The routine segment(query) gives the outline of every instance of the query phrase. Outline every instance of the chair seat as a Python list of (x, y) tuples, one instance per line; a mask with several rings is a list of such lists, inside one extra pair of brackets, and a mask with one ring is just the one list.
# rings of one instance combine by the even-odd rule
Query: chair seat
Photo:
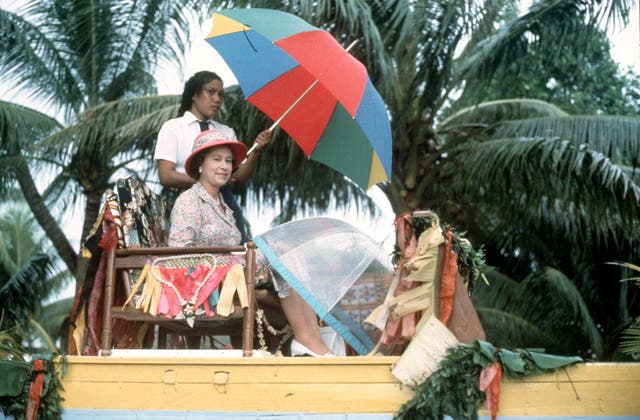
[[(116, 319), (129, 322), (135, 321), (159, 326), (163, 329), (185, 336), (226, 335), (239, 337), (242, 341), (243, 355), (251, 357), (253, 350), (253, 344), (255, 305), (254, 281), (255, 265), (255, 245), (251, 241), (244, 246), (226, 247), (222, 246), (198, 248), (173, 248), (169, 247), (113, 249), (107, 257), (106, 266), (105, 299), (102, 336), (102, 355), (109, 355), (112, 341), (112, 321)], [(141, 269), (150, 257), (161, 255), (187, 255), (216, 253), (236, 253), (244, 251), (243, 257), (245, 261), (244, 273), (247, 290), (248, 308), (242, 308), (235, 305), (234, 310), (229, 316), (216, 316), (196, 319), (192, 327), (184, 320), (171, 318), (161, 314), (154, 315), (135, 308), (130, 305), (123, 308), (123, 301), (115, 302), (115, 289), (118, 284), (129, 284), (123, 277), (121, 283), (115, 280), (129, 269)]]
[(237, 334), (241, 333), (241, 329), (243, 321), (244, 313), (243, 309), (236, 307), (234, 312), (229, 317), (216, 315), (209, 317), (195, 320), (193, 327), (189, 326), (185, 320), (178, 320), (162, 315), (153, 315), (134, 308), (124, 308), (113, 307), (111, 310), (111, 317), (115, 319), (121, 319), (127, 321), (134, 321), (157, 325), (163, 328), (182, 335), (205, 335), (215, 330), (216, 334), (224, 335)]

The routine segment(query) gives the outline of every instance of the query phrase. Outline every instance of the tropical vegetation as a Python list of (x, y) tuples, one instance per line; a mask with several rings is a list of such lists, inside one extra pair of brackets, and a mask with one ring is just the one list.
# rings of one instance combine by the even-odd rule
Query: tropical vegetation
[[(65, 348), (72, 299), (55, 299), (70, 278), (68, 273), (55, 267), (56, 256), (50, 252), (49, 242), (40, 232), (30, 212), (21, 201), (3, 203), (0, 219), (0, 406), (4, 415), (23, 419), (28, 406), (33, 409), (34, 405), (29, 404), (30, 399), (37, 398), (40, 404), (34, 406), (40, 418), (60, 418), (62, 410), (60, 372), (53, 360), (59, 353), (59, 349)], [(31, 383), (38, 375), (42, 376), (40, 392), (31, 389)]]
[(56, 267), (56, 255), (36, 224), (29, 209), (19, 203), (12, 203), (4, 206), (0, 221), (0, 329), (8, 334), (12, 330), (14, 339), (21, 339), (21, 345), (30, 353), (51, 353), (66, 347), (67, 330), (68, 326), (66, 322), (71, 311), (72, 299), (57, 299), (57, 295), (69, 284), (71, 279), (67, 271)]
[[(638, 292), (619, 282), (621, 269), (604, 263), (616, 260), (637, 261), (640, 248), (638, 165), (640, 132), (637, 112), (638, 78), (616, 74), (602, 30), (607, 23), (625, 24), (633, 1), (534, 1), (525, 13), (519, 14), (520, 1), (461, 1), (352, 0), (288, 1), (264, 0), (259, 6), (287, 10), (333, 33), (344, 44), (360, 40), (351, 52), (366, 65), (372, 79), (388, 106), (393, 136), (393, 164), (391, 182), (380, 186), (396, 213), (425, 208), (435, 210), (442, 219), (464, 231), (475, 246), (484, 246), (488, 263), (495, 268), (488, 273), (489, 286), (477, 284), (475, 300), (490, 342), (509, 347), (539, 345), (565, 353), (607, 359), (617, 346), (619, 332), (640, 310)], [(158, 0), (136, 3), (103, 0), (91, 3), (49, 0), (27, 2), (19, 11), (1, 9), (0, 80), (30, 93), (54, 112), (44, 113), (8, 102), (0, 102), (0, 159), (7, 170), (0, 174), (0, 192), (18, 184), (32, 212), (66, 266), (81, 283), (86, 263), (62, 228), (67, 207), (83, 206), (82, 237), (86, 236), (97, 217), (103, 192), (120, 176), (133, 173), (144, 179), (153, 180), (152, 148), (160, 123), (176, 114), (177, 96), (157, 96), (153, 74), (159, 62), (176, 61), (189, 38), (189, 10), (206, 17), (215, 8), (244, 7), (254, 2), (242, 1), (199, 2)], [(340, 176), (305, 158), (283, 133), (278, 131), (243, 197), (281, 208), (280, 222), (302, 212), (355, 201), (369, 206), (366, 195)], [(229, 87), (223, 120), (237, 129), (240, 138), (251, 138), (268, 123), (260, 113), (244, 102), (238, 88)], [(558, 344), (559, 331), (571, 331), (570, 339)], [(518, 306), (511, 298), (539, 295)], [(526, 327), (537, 333), (530, 335), (516, 334)]]
[(571, 364), (582, 362), (582, 359), (576, 356), (566, 357), (550, 355), (535, 349), (524, 349), (510, 350), (503, 348), (496, 348), (486, 341), (477, 340), (469, 344), (461, 344), (448, 348), (437, 368), (426, 380), (416, 387), (414, 396), (400, 407), (393, 419), (436, 419), (446, 417), (461, 419), (474, 419), (478, 417), (477, 412), (485, 399), (492, 418), (497, 418), (500, 389), (499, 385), (503, 373), (509, 377), (518, 378), (550, 372)]

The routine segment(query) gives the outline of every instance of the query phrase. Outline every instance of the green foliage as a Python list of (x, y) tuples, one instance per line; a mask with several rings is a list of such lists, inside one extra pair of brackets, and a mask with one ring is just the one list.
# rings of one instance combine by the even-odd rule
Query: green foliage
[[(8, 329), (0, 330), (0, 360), (20, 361), (24, 361), (24, 350), (20, 344), (20, 333), (18, 324)], [(1, 325), (4, 315), (3, 313), (0, 317), (0, 323)]]
[[(548, 28), (548, 31), (541, 31), (534, 43), (521, 43), (521, 47), (529, 53), (518, 57), (508, 64), (497, 68), (489, 83), (485, 80), (471, 80), (462, 97), (453, 104), (454, 109), (494, 100), (512, 98), (531, 98), (546, 101), (574, 115), (579, 114), (590, 115), (603, 114), (636, 116), (639, 110), (635, 95), (639, 89), (638, 79), (631, 74), (621, 75), (616, 63), (612, 59), (609, 51), (610, 47), (604, 29), (580, 30), (566, 33), (563, 42), (572, 43), (572, 48), (557, 48), (557, 44), (553, 39), (557, 34), (558, 28)], [(570, 19), (581, 19), (583, 17), (574, 15)]]
[(480, 372), (491, 363), (499, 361), (505, 374), (515, 377), (524, 377), (551, 371), (575, 363), (583, 362), (578, 356), (564, 357), (546, 354), (540, 349), (520, 349), (513, 351), (502, 348), (496, 348), (490, 343), (476, 340), (472, 345), (462, 344), (450, 347), (434, 372), (421, 384), (416, 387), (414, 397), (403, 405), (395, 415), (394, 419), (440, 419), (446, 416), (456, 419), (463, 419), (477, 418), (477, 411), (485, 399), (485, 394), (478, 389)]
[[(38, 412), (38, 418), (49, 419), (61, 419), (63, 410), (62, 403), (64, 399), (61, 395), (63, 388), (60, 375), (64, 375), (66, 368), (66, 359), (62, 357), (49, 355), (45, 356), (40, 356), (36, 355), (33, 360), (42, 359), (44, 363), (44, 378), (43, 385)], [(30, 397), (29, 393), (31, 384), (39, 373), (33, 369), (33, 364), (32, 368), (24, 372), (24, 369), (17, 369), (13, 370), (13, 374), (20, 375), (26, 372), (27, 378), (23, 382), (22, 390), (18, 395), (10, 396), (0, 396), (0, 405), (3, 411), (6, 416), (12, 416), (16, 419), (25, 419), (25, 416)]]
[(482, 272), (485, 267), (485, 260), (484, 249), (481, 244), (477, 249), (473, 247), (469, 240), (465, 238), (467, 232), (459, 232), (454, 228), (449, 226), (444, 229), (451, 229), (454, 235), (454, 240), (452, 244), (452, 251), (456, 254), (458, 266), (458, 270), (468, 283), (467, 285), (470, 294), (473, 291), (475, 282), (482, 276)]
[(474, 290), (472, 300), (477, 310), (488, 340), (499, 346), (510, 347), (542, 347), (558, 354), (580, 354), (587, 358), (601, 355), (603, 351), (603, 338), (582, 296), (573, 282), (556, 269), (544, 268), (529, 275), (520, 283), (492, 269), (485, 273), (489, 284), (480, 283)]
[(627, 328), (622, 334), (620, 342), (619, 351), (626, 354), (630, 356), (635, 360), (640, 360), (640, 323), (636, 322), (636, 325), (633, 325)]
[(440, 363), (438, 369), (424, 382), (415, 389), (415, 396), (403, 405), (395, 415), (394, 419), (440, 419), (447, 415), (455, 419), (472, 418), (477, 418), (477, 410), (485, 399), (484, 393), (477, 387), (482, 366), (474, 361), (474, 348), (464, 346), (456, 346), (448, 349), (446, 356)]
[[(54, 341), (61, 339), (63, 343), (68, 332), (63, 330), (71, 310), (72, 301), (68, 300), (47, 304), (43, 303), (57, 295), (70, 279), (68, 272), (56, 269), (53, 257), (45, 253), (49, 248), (46, 240), (39, 230), (28, 210), (20, 205), (20, 201), (3, 205), (4, 214), (0, 219), (0, 308), (4, 311), (5, 315), (0, 325), (7, 328), (19, 323), (21, 336), (28, 353), (48, 351), (56, 351)], [(39, 348), (39, 344), (47, 344), (45, 349)]]
[[(621, 352), (629, 356), (634, 360), (640, 360), (640, 315), (622, 332), (618, 349)], [(633, 272), (640, 273), (640, 266), (631, 263), (615, 262), (614, 264), (619, 265)], [(623, 279), (622, 281), (634, 281), (636, 286), (640, 287), (640, 277), (636, 276)]]
[[(151, 172), (153, 165), (150, 155), (154, 139), (151, 135), (124, 138), (119, 131), (145, 114), (161, 111), (167, 104), (167, 98), (146, 97), (156, 93), (155, 69), (161, 61), (179, 62), (189, 39), (190, 15), (200, 3), (192, 0), (159, 1), (125, 4), (119, 1), (105, 0), (90, 2), (28, 1), (23, 7), (0, 8), (0, 37), (5, 41), (0, 48), (0, 81), (19, 90), (22, 96), (36, 98), (39, 105), (56, 115), (49, 118), (49, 125), (27, 136), (32, 122), (41, 120), (40, 115), (4, 102), (0, 103), (0, 114), (14, 117), (11, 124), (1, 125), (0, 159), (5, 155), (11, 162), (9, 176), (0, 175), (3, 185), (17, 180), (30, 208), (69, 270), (80, 280), (84, 274), (83, 262), (61, 228), (60, 218), (70, 216), (57, 212), (76, 203), (84, 207), (83, 238), (87, 234), (98, 215), (102, 195), (110, 185), (116, 172)], [(51, 124), (60, 115), (64, 120), (64, 124)], [(44, 190), (34, 179), (47, 180)], [(177, 105), (176, 96), (171, 96), (171, 106)]]
[(47, 276), (50, 271), (50, 260), (46, 255), (40, 254), (36, 254), (26, 263), (10, 278), (4, 283), (0, 289), (0, 311), (6, 315), (3, 327), (11, 326), (15, 323), (20, 323), (24, 325), (29, 315), (47, 292), (46, 283)]
[[(459, 112), (446, 121), (446, 152), (451, 165), (444, 171), (451, 181), (449, 194), (456, 197), (455, 215), (472, 241), (485, 244), (488, 262), (505, 274), (520, 281), (546, 266), (555, 268), (572, 281), (584, 304), (580, 312), (589, 312), (589, 316), (576, 320), (573, 328), (561, 317), (555, 318), (554, 333), (569, 329), (567, 344), (576, 346), (561, 348), (550, 346), (555, 351), (608, 358), (615, 348), (617, 332), (639, 308), (638, 295), (627, 291), (618, 283), (608, 282), (604, 279), (619, 277), (619, 269), (606, 268), (605, 263), (622, 255), (631, 259), (639, 253), (640, 225), (636, 216), (640, 210), (639, 157), (640, 120), (636, 117), (554, 115), (553, 108), (532, 105), (530, 101), (490, 101)], [(483, 321), (491, 319), (520, 344), (522, 336), (518, 329), (531, 319), (490, 304), (480, 310)], [(569, 305), (565, 310), (571, 320), (575, 312), (574, 299), (556, 303)], [(531, 340), (545, 340), (544, 334), (531, 334)], [(603, 342), (602, 352), (597, 352), (597, 342)], [(492, 336), (493, 342), (509, 343)], [(528, 119), (522, 110), (531, 109)], [(452, 214), (450, 206), (444, 214)], [(546, 293), (557, 293), (549, 288)]]

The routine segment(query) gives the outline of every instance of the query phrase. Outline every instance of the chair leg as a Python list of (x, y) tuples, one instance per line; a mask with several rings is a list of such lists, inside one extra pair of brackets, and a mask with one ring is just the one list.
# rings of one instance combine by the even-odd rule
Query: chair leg
[(255, 297), (255, 245), (252, 241), (247, 243), (246, 260), (245, 277), (247, 285), (248, 308), (244, 309), (242, 340), (243, 357), (251, 357), (253, 353), (254, 325), (255, 321), (255, 312), (256, 308)]
[(235, 349), (242, 348), (243, 350), (243, 357), (244, 355), (244, 339), (242, 335), (238, 335), (234, 334), (229, 336), (230, 343), (231, 347)]
[(166, 349), (167, 341), (167, 332), (166, 328), (158, 327), (158, 349)]
[(199, 336), (186, 336), (185, 338), (186, 340), (188, 350), (189, 349), (199, 349), (200, 347), (201, 341), (201, 337)]
[(115, 276), (114, 267), (115, 251), (113, 250), (109, 252), (107, 259), (107, 263), (105, 285), (104, 295), (103, 324), (100, 354), (103, 356), (111, 356), (112, 327), (111, 310), (113, 304), (115, 291)]

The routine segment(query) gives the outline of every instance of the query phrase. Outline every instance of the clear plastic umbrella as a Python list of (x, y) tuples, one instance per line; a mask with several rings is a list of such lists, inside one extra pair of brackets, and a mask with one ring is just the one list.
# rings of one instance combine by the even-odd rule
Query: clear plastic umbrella
[(377, 338), (375, 329), (364, 323), (364, 319), (376, 307), (382, 303), (392, 275), (390, 259), (380, 244), (359, 229), (341, 220), (321, 217), (298, 220), (283, 224), (254, 238), (255, 243), (265, 255), (274, 269), (299, 293), (325, 323), (334, 329), (358, 354), (365, 354), (371, 351)]

